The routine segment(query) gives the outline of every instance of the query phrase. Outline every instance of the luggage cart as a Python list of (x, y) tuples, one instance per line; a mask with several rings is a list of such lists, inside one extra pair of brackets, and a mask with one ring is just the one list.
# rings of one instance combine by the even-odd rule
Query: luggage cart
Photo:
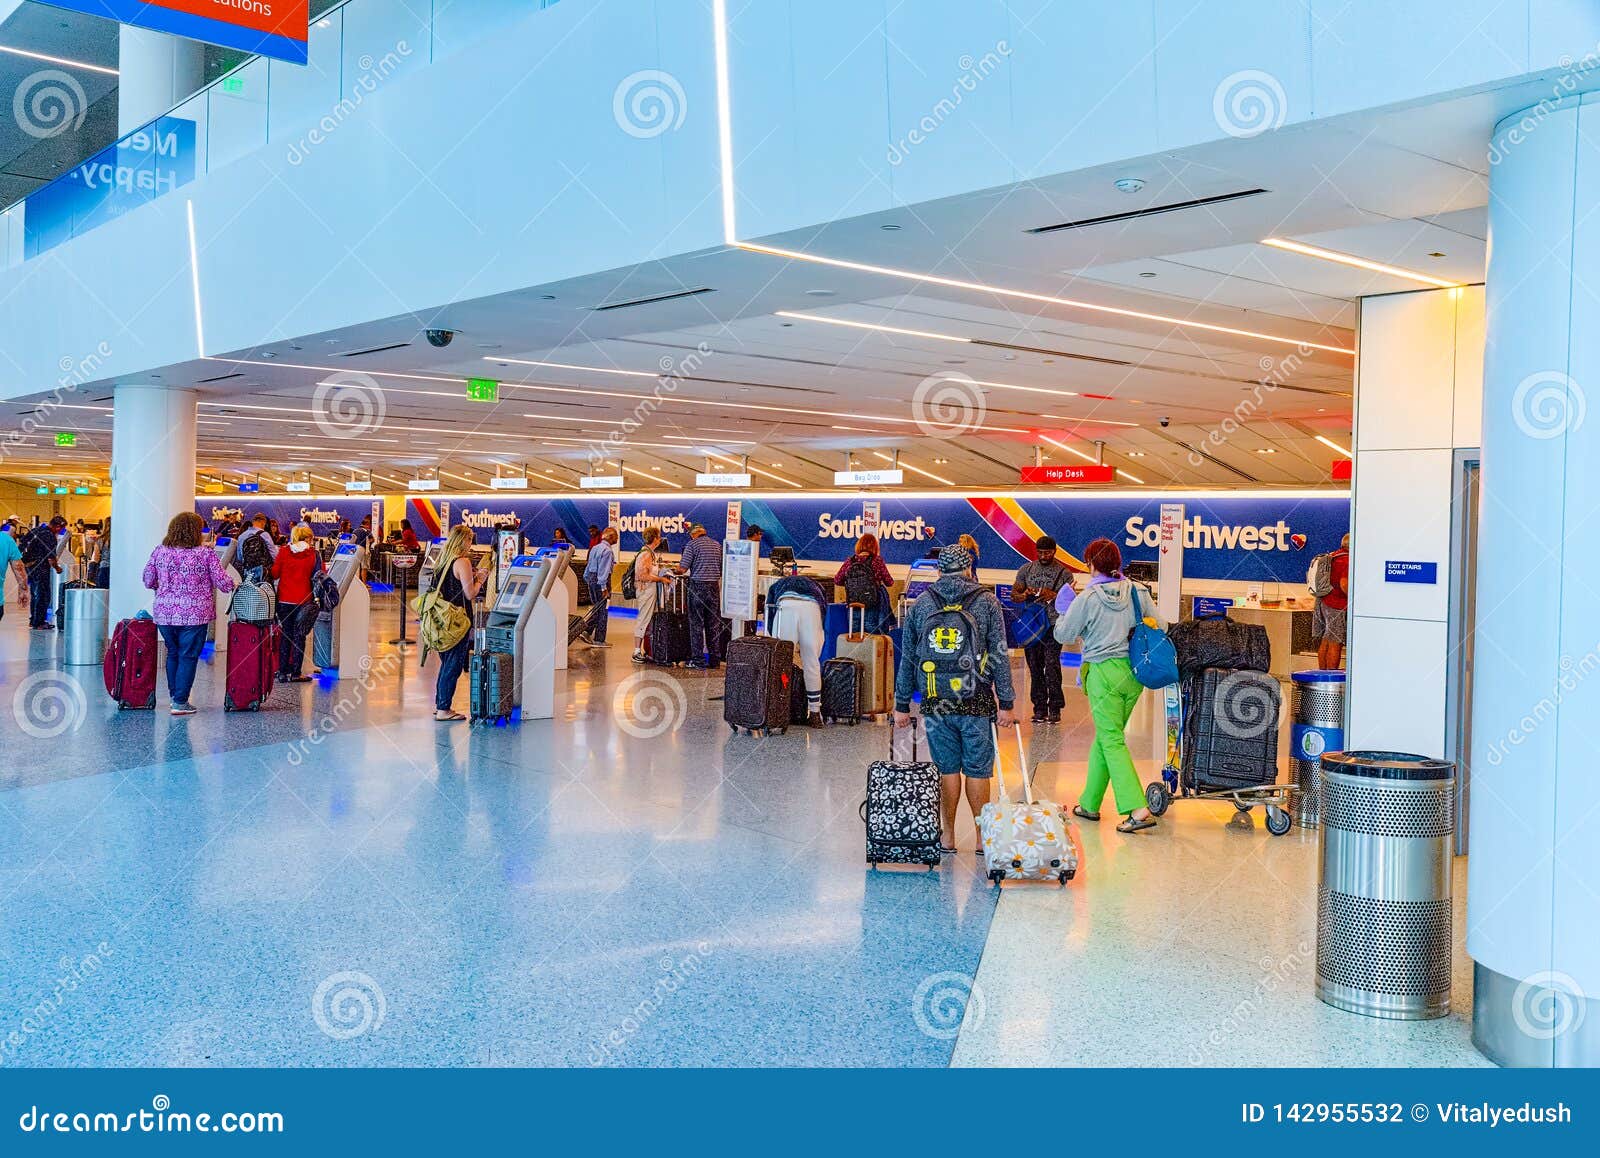
[(1249, 786), (1228, 786), (1206, 783), (1195, 774), (1184, 770), (1184, 751), (1192, 742), (1189, 732), (1191, 717), (1188, 700), (1192, 694), (1191, 681), (1186, 678), (1177, 685), (1178, 728), (1169, 731), (1168, 758), (1160, 779), (1147, 784), (1145, 794), (1146, 804), (1152, 815), (1161, 817), (1176, 800), (1230, 801), (1239, 812), (1248, 813), (1258, 805), (1264, 806), (1266, 829), (1274, 836), (1286, 835), (1294, 824), (1289, 805), (1296, 787), (1292, 784), (1272, 782)]

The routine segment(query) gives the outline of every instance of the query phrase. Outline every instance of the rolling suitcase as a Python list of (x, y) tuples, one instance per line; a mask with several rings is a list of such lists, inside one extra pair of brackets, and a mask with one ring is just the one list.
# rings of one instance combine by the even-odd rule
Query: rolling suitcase
[(834, 658), (824, 664), (822, 670), (822, 690), (821, 713), (826, 722), (845, 722), (855, 726), (860, 717), (859, 705), (861, 696), (862, 664), (858, 660), (850, 658)]
[(686, 663), (690, 657), (690, 641), (683, 580), (675, 580), (658, 590), (658, 605), (650, 619), (648, 636), (649, 640), (649, 656), (653, 662), (666, 665)]
[(1181, 767), (1186, 785), (1192, 788), (1235, 789), (1265, 785), (1276, 782), (1281, 693), (1277, 679), (1265, 673), (1211, 667), (1184, 679), (1184, 747)]
[(911, 762), (896, 762), (893, 749), (896, 729), (890, 727), (890, 758), (869, 764), (865, 797), (858, 812), (865, 825), (867, 863), (874, 868), (881, 864), (909, 864), (936, 867), (940, 862), (940, 776), (933, 763), (917, 760), (916, 718), (912, 719)]
[(515, 669), (514, 658), (510, 653), (477, 651), (472, 653), (469, 665), (470, 702), (469, 711), (471, 723), (509, 721), (515, 707)]
[(789, 722), (794, 725), (805, 725), (809, 719), (809, 707), (804, 679), (803, 669), (798, 665), (794, 665), (791, 669), (789, 688), (790, 711)]
[(1015, 802), (1010, 796), (1003, 777), (998, 728), (995, 732), (997, 798), (983, 806), (978, 819), (988, 879), (995, 884), (1005, 880), (1056, 881), (1064, 885), (1076, 875), (1078, 860), (1067, 811), (1058, 803), (1034, 800), (1026, 750), (1019, 724), (1015, 726), (1024, 799)]
[(313, 662), (315, 667), (322, 670), (330, 670), (334, 668), (333, 612), (320, 612), (313, 627)]
[(111, 641), (102, 661), (104, 682), (108, 693), (118, 704), (119, 710), (153, 710), (156, 702), (158, 635), (154, 621), (148, 617), (120, 621), (114, 629)]
[[(888, 635), (865, 633), (865, 606), (852, 603), (847, 612), (852, 630), (839, 638), (835, 651), (836, 658), (855, 660), (861, 667), (858, 689), (857, 716), (871, 718), (891, 710), (893, 703), (894, 669), (894, 649)], [(854, 631), (856, 616), (859, 611), (861, 631)]]
[(278, 666), (280, 632), (276, 624), (258, 624), (232, 619), (227, 626), (228, 649), (224, 705), (224, 711), (259, 711), (271, 694)]
[(790, 719), (795, 647), (792, 642), (767, 636), (745, 636), (730, 642), (724, 688), (724, 719), (735, 733), (742, 729), (752, 734), (787, 731)]

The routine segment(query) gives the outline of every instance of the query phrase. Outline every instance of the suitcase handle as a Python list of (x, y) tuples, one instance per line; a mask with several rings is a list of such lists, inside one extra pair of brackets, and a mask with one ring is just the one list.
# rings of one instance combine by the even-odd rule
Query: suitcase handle
[[(917, 763), (917, 726), (918, 716), (912, 714), (910, 718), (911, 722), (909, 726), (911, 732), (912, 746), (912, 762)], [(891, 723), (889, 731), (889, 761), (894, 762), (894, 742), (897, 729), (893, 722), (893, 715), (891, 714)], [(863, 801), (863, 811), (866, 805)]]
[[(1030, 774), (1028, 768), (1028, 756), (1020, 722), (1015, 722), (1013, 726), (1019, 753), (1019, 765), (1023, 787), (1024, 801), (1031, 806), (1034, 802)], [(1006, 792), (1000, 756), (1000, 743), (997, 722), (992, 720), (991, 727), (995, 750), (995, 774), (1001, 795), (1006, 796)]]
[[(865, 636), (866, 606), (862, 603), (848, 603), (847, 608), (847, 635), (855, 642)], [(859, 609), (860, 613), (860, 621), (861, 625), (859, 634), (855, 630), (856, 613)]]

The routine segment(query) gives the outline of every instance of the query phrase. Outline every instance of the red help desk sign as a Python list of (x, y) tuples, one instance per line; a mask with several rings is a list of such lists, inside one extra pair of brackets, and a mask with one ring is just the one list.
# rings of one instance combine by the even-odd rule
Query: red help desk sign
[(51, 5), (238, 50), (300, 64), (307, 63), (309, 0), (47, 0)]
[(1109, 483), (1114, 480), (1114, 467), (1107, 465), (1057, 465), (1021, 467), (1019, 481), (1023, 484), (1082, 484)]

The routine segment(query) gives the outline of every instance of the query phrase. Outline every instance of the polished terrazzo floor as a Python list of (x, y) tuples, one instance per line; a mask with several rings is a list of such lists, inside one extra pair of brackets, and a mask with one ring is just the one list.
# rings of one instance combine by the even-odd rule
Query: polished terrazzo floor
[[(1378, 1022), (1327, 1009), (1311, 997), (1315, 834), (1275, 839), (1221, 807), (1179, 804), (1156, 833), (1128, 839), (1105, 827), (1082, 832), (1086, 866), (1071, 889), (985, 888), (969, 846), (939, 874), (866, 871), (857, 814), (865, 766), (888, 742), (883, 726), (794, 731), (764, 740), (730, 736), (721, 720), (718, 676), (643, 674), (628, 663), (624, 622), (608, 651), (577, 649), (558, 685), (556, 720), (503, 728), (434, 725), (429, 716), (433, 672), (380, 647), (373, 679), (287, 689), (260, 715), (223, 715), (212, 669), (202, 670), (196, 718), (114, 711), (91, 669), (59, 669), (56, 637), (24, 630), (12, 610), (0, 636), (0, 1065), (417, 1065), (1478, 1064), (1465, 1033), (1470, 964), (1458, 949), (1457, 1015), (1425, 1026)], [(1081, 696), (1069, 691), (1068, 723), (1032, 735), (1042, 786), (1065, 796), (1081, 781), (1087, 729)], [(375, 639), (393, 636), (392, 610), (375, 614)]]

